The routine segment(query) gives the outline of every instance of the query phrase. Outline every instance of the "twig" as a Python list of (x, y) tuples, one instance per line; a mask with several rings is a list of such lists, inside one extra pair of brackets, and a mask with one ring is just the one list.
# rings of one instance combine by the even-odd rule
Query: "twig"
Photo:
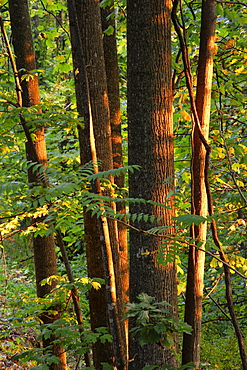
[(206, 300), (211, 294), (212, 293), (213, 293), (219, 283), (222, 278), (223, 274), (220, 274), (220, 275), (216, 281), (214, 285), (203, 299), (204, 300)]
[(216, 3), (228, 4), (237, 5), (247, 6), (247, 4), (242, 2), (229, 1), (221, 0), (215, 0)]
[(70, 35), (69, 33), (64, 27), (57, 16), (52, 12), (47, 9), (44, 4), (42, 0), (40, 0), (40, 2), (43, 8), (46, 12), (54, 17), (59, 25), (67, 35), (70, 41)]
[(232, 320), (230, 316), (228, 316), (228, 315), (222, 308), (214, 298), (209, 294), (208, 295), (209, 297), (219, 309), (230, 322), (232, 322)]
[(0, 22), (1, 30), (5, 43), (12, 67), (14, 76), (16, 89), (17, 97), (17, 106), (21, 107), (22, 105), (22, 88), (20, 82), (20, 80), (18, 75), (18, 71), (16, 66), (15, 61), (10, 45), (8, 38), (1, 15), (0, 16)]
[[(62, 235), (60, 230), (57, 230), (56, 237), (57, 242), (60, 249), (68, 278), (70, 283), (74, 283), (75, 282), (71, 268), (68, 258), (65, 246), (63, 240)], [(79, 301), (79, 295), (75, 286), (74, 286), (71, 291), (72, 295), (72, 298), (78, 324), (80, 326), (79, 330), (82, 343), (83, 343), (84, 331), (84, 324), (82, 315), (81, 308)], [(91, 366), (90, 356), (88, 351), (84, 355), (85, 362), (87, 367)]]
[[(227, 261), (216, 256), (212, 253), (203, 249), (200, 248), (196, 245), (189, 242), (185, 240), (181, 240), (181, 243), (183, 243), (189, 246), (191, 246), (196, 248), (199, 250), (204, 252), (204, 253), (209, 255), (220, 262), (224, 265), (226, 265), (226, 266), (237, 274), (244, 279), (247, 280), (247, 276), (244, 275), (236, 269), (228, 264)], [(174, 235), (160, 234), (152, 233), (148, 231), (141, 229), (139, 229), (121, 220), (120, 220), (107, 216), (107, 218), (114, 220), (123, 224), (127, 227), (132, 229), (138, 232), (147, 234), (148, 235), (157, 237), (170, 239), (174, 239)]]
[(1, 104), (2, 103), (6, 103), (13, 106), (17, 108), (19, 107), (19, 104), (13, 102), (6, 99), (0, 99)]
[(23, 262), (25, 262), (29, 260), (34, 258), (34, 255), (30, 256), (30, 257), (20, 260), (21, 264)]

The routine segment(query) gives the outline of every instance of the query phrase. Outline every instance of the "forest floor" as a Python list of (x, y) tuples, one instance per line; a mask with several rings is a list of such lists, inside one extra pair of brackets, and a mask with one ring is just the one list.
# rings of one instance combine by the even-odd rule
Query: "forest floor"
[(14, 328), (6, 319), (0, 317), (0, 370), (23, 370), (30, 369), (31, 366), (34, 366), (34, 363), (30, 363), (22, 364), (20, 362), (13, 359), (14, 356), (22, 352), (32, 348), (37, 345), (36, 336), (32, 329), (23, 331), (24, 330)]

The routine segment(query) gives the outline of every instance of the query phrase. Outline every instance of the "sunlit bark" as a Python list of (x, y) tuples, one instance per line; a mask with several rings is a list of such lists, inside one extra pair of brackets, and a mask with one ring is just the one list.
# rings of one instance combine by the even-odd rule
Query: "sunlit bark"
[[(82, 165), (93, 159), (95, 172), (102, 170), (113, 169), (110, 115), (108, 101), (107, 88), (102, 37), (102, 29), (100, 17), (99, 1), (68, 1), (69, 8), (73, 58), (75, 77), (78, 113), (84, 118), (84, 129), (79, 127), (81, 158)], [(116, 230), (116, 224), (101, 217), (99, 222), (96, 216), (92, 217), (90, 212), (85, 212), (84, 217), (87, 263), (89, 277), (102, 277), (107, 283), (99, 291), (91, 290), (89, 294), (91, 325), (93, 329), (104, 326), (109, 327), (114, 339), (113, 344), (96, 342), (93, 348), (94, 365), (97, 370), (102, 368), (101, 362), (107, 362), (121, 369), (126, 368), (126, 354), (123, 324), (121, 320), (121, 312), (123, 308), (122, 291), (119, 270), (119, 263), (118, 242)], [(96, 182), (94, 191), (100, 195), (102, 191)]]
[[(213, 67), (215, 31), (216, 14), (215, 11), (215, 2), (211, 0), (204, 0), (202, 4), (201, 29), (200, 38), (200, 46), (197, 76), (196, 105), (197, 114), (200, 122), (200, 127), (195, 124), (192, 136), (192, 162), (191, 166), (192, 182), (192, 214), (198, 215), (206, 217), (208, 212), (206, 186), (205, 185), (205, 168), (206, 150), (201, 138), (201, 132), (207, 141), (208, 139), (210, 116)], [(186, 296), (185, 315), (185, 321), (193, 327), (192, 335), (184, 334), (182, 362), (185, 364), (191, 361), (198, 365), (200, 361), (200, 346), (202, 307), (204, 270), (205, 251), (199, 250), (194, 246), (190, 246), (188, 268)], [(192, 226), (192, 237), (197, 240), (195, 244), (202, 243), (199, 249), (204, 249), (206, 240), (207, 228), (207, 223), (202, 223), (198, 226)]]
[[(167, 192), (174, 189), (173, 180), (174, 169), (173, 160), (172, 88), (171, 81), (171, 51), (170, 10), (171, 4), (169, 0), (143, 0), (134, 1), (128, 0), (127, 5), (128, 16), (127, 25), (128, 79), (128, 111), (129, 133), (129, 165), (137, 164), (141, 166), (141, 170), (129, 175), (130, 198), (139, 198), (150, 199), (165, 204)], [(169, 263), (164, 267), (157, 264), (153, 253), (148, 255), (147, 251), (152, 252), (158, 249), (160, 241), (153, 237), (131, 230), (130, 235), (130, 301), (136, 301), (137, 295), (143, 292), (155, 297), (157, 301), (165, 300), (172, 305), (171, 314), (176, 317), (177, 293), (176, 270), (175, 263)], [(156, 344), (152, 344), (141, 347), (137, 340), (129, 339), (130, 354), (130, 361), (129, 368), (139, 370), (145, 366), (163, 363), (176, 366), (176, 359), (170, 351), (164, 350)], [(130, 205), (130, 213), (148, 213), (161, 217), (160, 225), (167, 225), (167, 234), (174, 233), (173, 225), (174, 207), (172, 201), (169, 201), (170, 209), (139, 204)], [(143, 229), (151, 228), (155, 224), (139, 222), (135, 225)], [(130, 328), (135, 324), (130, 319)]]

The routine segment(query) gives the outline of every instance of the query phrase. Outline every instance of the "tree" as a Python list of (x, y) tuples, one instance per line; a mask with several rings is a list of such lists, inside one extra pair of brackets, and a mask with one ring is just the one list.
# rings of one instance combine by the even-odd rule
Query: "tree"
[[(173, 319), (159, 317), (161, 304), (156, 301), (165, 299), (163, 294), (157, 298), (156, 288), (161, 291), (157, 272), (169, 267), (174, 255), (177, 259), (178, 309), (182, 317), (186, 305), (186, 315), (194, 330), (191, 336), (184, 336), (183, 368), (191, 368), (186, 363), (191, 360), (198, 362), (199, 342), (201, 351), (200, 362), (222, 370), (226, 368), (241, 368), (237, 345), (242, 359), (242, 366), (246, 369), (246, 357), (244, 348), (246, 299), (246, 182), (247, 169), (246, 126), (246, 7), (240, 2), (216, 2), (217, 34), (214, 51), (214, 70), (211, 99), (206, 93), (207, 67), (202, 62), (207, 52), (199, 51), (201, 27), (204, 38), (212, 19), (207, 17), (205, 26), (201, 26), (201, 7), (209, 5), (209, 1), (194, 3), (174, 0), (175, 26), (180, 38), (180, 46), (176, 34), (172, 32), (173, 92), (176, 204), (176, 232), (155, 215), (168, 212), (172, 198), (160, 205), (153, 202), (151, 181), (155, 180), (162, 171), (155, 171), (165, 159), (155, 164), (154, 135), (152, 129), (157, 110), (147, 109), (147, 102), (153, 105), (162, 88), (155, 88), (159, 74), (168, 77), (165, 69), (158, 64), (156, 45), (162, 55), (164, 45), (162, 37), (153, 44), (147, 36), (154, 28), (152, 22), (146, 21), (151, 5), (145, 0), (146, 14), (139, 2), (129, 2), (128, 16), (138, 25), (138, 37), (127, 36), (132, 42), (129, 56), (133, 63), (129, 68), (130, 95), (129, 100), (131, 163), (141, 164), (143, 168), (130, 175), (131, 195), (124, 200), (131, 208), (120, 225), (131, 227), (132, 301), (128, 306), (132, 329), (143, 329), (146, 336), (142, 341), (164, 344), (167, 338), (163, 330), (160, 338), (151, 328), (153, 324), (159, 329)], [(17, 69), (14, 75), (9, 71), (10, 59), (5, 51), (0, 56), (0, 74), (1, 80), (0, 103), (0, 199), (1, 215), (0, 236), (2, 255), (8, 262), (0, 263), (1, 315), (6, 320), (0, 337), (10, 337), (9, 330), (16, 329), (16, 318), (22, 317), (19, 326), (30, 325), (30, 319), (44, 307), (37, 304), (55, 298), (55, 310), (58, 295), (62, 303), (62, 319), (49, 326), (67, 334), (61, 338), (69, 351), (69, 361), (77, 361), (77, 353), (91, 350), (92, 340), (111, 338), (104, 329), (103, 336), (98, 334), (98, 326), (109, 326), (108, 330), (115, 335), (112, 344), (98, 342), (94, 347), (95, 364), (100, 370), (102, 361), (121, 369), (122, 364), (117, 349), (118, 338), (117, 325), (118, 310), (107, 310), (107, 304), (112, 308), (118, 297), (114, 293), (117, 265), (114, 266), (112, 251), (119, 251), (109, 238), (110, 220), (115, 217), (115, 207), (109, 208), (112, 200), (118, 205), (123, 200), (110, 190), (113, 179), (105, 179), (106, 173), (97, 173), (101, 154), (100, 149), (95, 150), (93, 126), (109, 127), (109, 117), (115, 110), (111, 108), (110, 95), (118, 98), (118, 92), (110, 93), (112, 81), (117, 89), (115, 45), (111, 44), (108, 54), (107, 45), (116, 24), (121, 89), (121, 109), (125, 109), (126, 71), (125, 24), (124, 1), (118, 1), (117, 22), (107, 16), (108, 23), (104, 26), (105, 16), (102, 11), (102, 32), (97, 32), (104, 44), (104, 58), (99, 40), (89, 42), (81, 53), (80, 41), (90, 40), (95, 31), (93, 16), (99, 20), (99, 7), (91, 8), (90, 1), (76, 3), (89, 11), (90, 26), (79, 8), (77, 15), (82, 22), (83, 34), (76, 35), (72, 16), (71, 35), (79, 119), (76, 111), (72, 67), (71, 47), (68, 32), (69, 25), (65, 0), (29, 1), (34, 34), (37, 64), (43, 70), (40, 82), (41, 105), (20, 108), (23, 96), (17, 79), (18, 104), (15, 103), (14, 78), (18, 76)], [(50, 221), (56, 230), (63, 232), (56, 240), (67, 245), (73, 273), (67, 282), (64, 268), (59, 262), (59, 285), (47, 299), (36, 300), (33, 280), (33, 257), (32, 236), (45, 235), (44, 227), (50, 231)], [(163, 352), (165, 361), (173, 366), (175, 362), (169, 360), (170, 353), (154, 343), (140, 348), (137, 336), (131, 344), (130, 367), (160, 367)], [(86, 229), (87, 248), (97, 242), (97, 248), (89, 249), (91, 277), (102, 276), (107, 283), (99, 292), (91, 291), (90, 298), (102, 294), (102, 300), (96, 300), (92, 311), (92, 322), (98, 322), (94, 334), (90, 330), (87, 300), (90, 286), (99, 286), (85, 276), (86, 258), (84, 251)], [(49, 166), (40, 167), (35, 148), (35, 130), (44, 124)], [(80, 291), (85, 328), (80, 334), (70, 302), (76, 299), (74, 286)], [(95, 118), (102, 107), (97, 95), (107, 84), (109, 107), (104, 123)], [(203, 128), (199, 111), (206, 111), (205, 98), (211, 105), (209, 138)], [(3, 35), (3, 21), (8, 35), (10, 23), (6, 3), (2, 2), (0, 23)], [(39, 361), (51, 361), (51, 352), (42, 357), (42, 348), (29, 351), (29, 359), (41, 354)], [(81, 168), (79, 164), (78, 122), (82, 162), (94, 161), (94, 176), (91, 164)], [(191, 134), (193, 130), (193, 194), (195, 199), (191, 198)], [(25, 143), (28, 137), (34, 165), (25, 160)], [(50, 208), (46, 221), (34, 215), (30, 225), (26, 218)], [(19, 71), (24, 83), (37, 73), (32, 65), (31, 72)], [(112, 174), (121, 172), (115, 169), (120, 164), (116, 162), (101, 168)], [(111, 0), (103, 0), (104, 14), (113, 12)], [(138, 289), (156, 297), (138, 296), (138, 304), (133, 289)], [(79, 360), (90, 368), (89, 352)], [(203, 297), (201, 287), (205, 254), (205, 264)], [(64, 50), (57, 50), (57, 39), (63, 42)], [(107, 138), (110, 158), (114, 155), (109, 145), (115, 143)], [(29, 186), (26, 174), (29, 166), (29, 175), (34, 181)], [(207, 216), (207, 235), (203, 237), (204, 222)], [(187, 302), (183, 299), (188, 275)], [(95, 52), (106, 62), (99, 65)], [(131, 12), (135, 3), (138, 7), (132, 19)], [(168, 178), (165, 182), (166, 191), (171, 186)], [(157, 130), (160, 142), (166, 138)], [(186, 327), (177, 325), (179, 334)], [(6, 357), (6, 367), (13, 367)], [(190, 253), (189, 273), (186, 267)], [(139, 56), (143, 64), (138, 70)], [(101, 87), (95, 92), (93, 83)], [(32, 321), (36, 331), (40, 325)], [(94, 70), (94, 66), (99, 66), (100, 73)], [(178, 334), (179, 348), (183, 347)], [(179, 9), (176, 23), (176, 5)], [(91, 109), (91, 102), (98, 102)], [(64, 15), (61, 23), (61, 10)], [(157, 73), (149, 72), (156, 68)]]
[[(118, 61), (116, 35), (116, 25), (115, 12), (113, 0), (110, 5), (101, 7), (102, 28), (104, 35), (103, 39), (104, 55), (106, 73), (108, 94), (110, 114), (113, 160), (113, 168), (118, 168), (123, 167), (122, 140), (121, 126), (120, 103), (119, 84)], [(118, 227), (119, 250), (120, 256), (120, 265), (123, 294), (124, 304), (128, 303), (129, 299), (129, 271), (128, 254), (127, 229), (125, 225), (119, 222)], [(114, 178), (114, 182), (120, 189), (124, 187), (124, 174), (122, 173)], [(125, 214), (126, 210), (124, 202), (118, 202), (116, 205), (116, 211), (121, 214)]]
[[(68, 2), (70, 15), (70, 23), (72, 39), (72, 46), (75, 71), (79, 71), (78, 76), (75, 75), (78, 112), (84, 119), (84, 130), (79, 126), (81, 157), (82, 165), (92, 160), (96, 173), (98, 170), (98, 163), (102, 171), (113, 169), (113, 163), (110, 118), (107, 91), (107, 85), (102, 38), (102, 29), (100, 17), (99, 1), (82, 2)], [(87, 258), (87, 265), (89, 277), (99, 277), (106, 280), (106, 290), (95, 292), (90, 292), (91, 327), (95, 329), (103, 326), (109, 327), (113, 338), (113, 352), (108, 343), (96, 343), (94, 347), (94, 364), (97, 369), (101, 368), (101, 362), (115, 363), (121, 369), (126, 367), (125, 333), (121, 319), (123, 311), (123, 304), (119, 257), (119, 249), (116, 222), (102, 218), (98, 221), (96, 216), (92, 216), (91, 212), (85, 212), (84, 216)], [(94, 191), (101, 195), (100, 186), (97, 182)], [(109, 270), (110, 266), (114, 267), (114, 271)]]
[[(192, 78), (186, 45), (184, 42), (175, 17), (174, 19), (175, 27), (180, 37), (181, 46), (183, 55), (184, 65), (191, 104), (193, 128), (192, 135), (192, 153), (191, 176), (192, 189), (191, 200), (191, 210), (192, 214), (206, 218), (208, 211), (208, 197), (206, 187), (206, 176), (207, 166), (206, 162), (207, 150), (209, 146), (207, 142), (208, 138), (210, 117), (211, 99), (213, 68), (213, 61), (215, 50), (214, 46), (216, 17), (214, 1), (202, 1), (202, 9), (199, 60), (198, 62), (196, 100), (194, 102)], [(198, 367), (200, 359), (200, 341), (202, 309), (203, 284), (204, 272), (205, 250), (205, 245), (207, 234), (207, 226), (206, 222), (202, 222), (197, 226), (193, 224), (191, 228), (191, 235), (195, 243), (190, 246), (189, 253), (186, 295), (185, 314), (185, 321), (190, 324), (193, 330), (191, 335), (184, 334), (183, 351), (183, 364), (194, 362)], [(177, 3), (174, 3), (174, 11)]]
[[(25, 0), (9, 0), (9, 9), (11, 22), (13, 43), (16, 59), (17, 68), (19, 72), (19, 76), (21, 83), (21, 95), (22, 103), (19, 98), (19, 105), (25, 107), (29, 107), (40, 104), (38, 79), (35, 73), (36, 66), (28, 7), (28, 2)], [(28, 175), (28, 179), (30, 187), (34, 187), (35, 185), (48, 186), (48, 180), (45, 174), (45, 168), (47, 165), (47, 157), (44, 130), (44, 126), (39, 126), (31, 129), (29, 124), (22, 115), (21, 122), (26, 135), (26, 159), (33, 165), (29, 168)], [(56, 283), (42, 285), (41, 281), (57, 274), (56, 263), (55, 245), (53, 235), (51, 234), (47, 236), (42, 236), (38, 235), (33, 237), (35, 268), (37, 293), (38, 297), (43, 298), (55, 287)], [(46, 347), (52, 345), (52, 351), (55, 356), (59, 357), (59, 364), (52, 364), (49, 369), (60, 370), (66, 368), (66, 356), (60, 344), (53, 344), (54, 335), (47, 339), (43, 339), (43, 346)], [(53, 307), (57, 312), (55, 316), (43, 313), (40, 318), (44, 324), (50, 323), (60, 317), (59, 307)], [(43, 174), (37, 170), (35, 172), (32, 166), (37, 163), (41, 165)], [(34, 134), (35, 140), (31, 139)]]
[[(155, 224), (166, 226), (165, 234), (174, 234), (173, 222), (174, 210), (173, 200), (167, 198), (168, 192), (174, 190), (173, 179), (174, 174), (173, 155), (172, 104), (171, 61), (170, 1), (127, 1), (128, 15), (127, 26), (128, 84), (128, 111), (129, 133), (129, 165), (138, 164), (142, 169), (129, 176), (129, 192), (131, 198), (142, 198), (163, 204), (164, 207), (147, 204), (135, 204), (130, 206), (130, 213), (143, 213), (160, 217), (160, 222)], [(158, 239), (130, 229), (130, 302), (135, 301), (138, 294), (143, 292), (155, 297), (157, 301), (168, 301), (171, 305), (171, 315), (176, 316), (177, 299), (176, 272), (175, 262), (170, 262), (163, 266), (157, 263), (154, 252), (161, 247)], [(175, 365), (176, 360), (170, 351), (165, 351), (156, 344), (141, 347), (136, 340), (130, 339), (130, 369), (139, 369), (145, 366), (162, 363)], [(134, 222), (139, 229), (151, 228), (154, 224), (142, 222)], [(136, 324), (130, 320), (130, 327)], [(164, 255), (169, 252), (169, 245)]]

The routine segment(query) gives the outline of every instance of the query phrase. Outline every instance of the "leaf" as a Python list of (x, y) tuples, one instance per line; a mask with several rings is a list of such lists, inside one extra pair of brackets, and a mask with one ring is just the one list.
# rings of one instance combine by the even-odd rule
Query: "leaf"
[(197, 215), (185, 214), (186, 215), (182, 215), (172, 218), (178, 222), (183, 224), (187, 226), (190, 226), (194, 224), (194, 225), (198, 225), (207, 221), (207, 218), (206, 218), (202, 216)]
[(190, 114), (183, 110), (181, 113), (182, 116), (185, 121), (191, 122), (191, 118)]
[(104, 343), (108, 342), (111, 343), (112, 341), (112, 336), (109, 334), (103, 334), (105, 335), (101, 335), (99, 339), (100, 339), (100, 342), (104, 344)]
[(225, 44), (224, 46), (224, 50), (230, 49), (234, 47), (235, 45), (235, 40), (234, 39), (229, 39)]
[(109, 36), (114, 34), (114, 27), (110, 25), (105, 31), (104, 29), (104, 33)]
[(114, 368), (109, 364), (104, 362), (100, 364), (103, 366), (102, 370), (113, 370)]
[(108, 6), (112, 6), (112, 0), (103, 0), (100, 2), (100, 6), (104, 8)]

